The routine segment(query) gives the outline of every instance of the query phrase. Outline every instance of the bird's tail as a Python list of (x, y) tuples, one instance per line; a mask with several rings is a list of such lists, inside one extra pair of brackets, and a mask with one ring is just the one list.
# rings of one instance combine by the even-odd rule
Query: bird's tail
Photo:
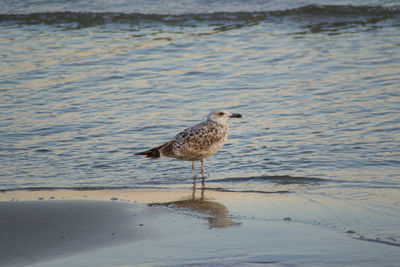
[(160, 146), (149, 150), (137, 153), (134, 155), (144, 155), (149, 158), (159, 158), (161, 157), (160, 150), (162, 146)]

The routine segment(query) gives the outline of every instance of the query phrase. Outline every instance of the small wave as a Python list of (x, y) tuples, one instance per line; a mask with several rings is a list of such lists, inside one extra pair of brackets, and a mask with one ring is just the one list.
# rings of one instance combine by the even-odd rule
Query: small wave
[(62, 190), (81, 191), (90, 191), (111, 190), (121, 190), (134, 189), (138, 189), (140, 187), (133, 186), (118, 186), (114, 187), (102, 186), (84, 186), (80, 187), (22, 187), (18, 188), (0, 189), (0, 193), (3, 193), (15, 191), (51, 191)]
[(230, 183), (256, 182), (267, 182), (283, 184), (312, 184), (331, 181), (331, 180), (319, 178), (304, 177), (284, 176), (256, 176), (252, 177), (237, 177), (227, 178), (215, 180), (211, 180), (208, 182)]
[(393, 246), (400, 247), (400, 242), (394, 238), (391, 238), (385, 239), (377, 237), (375, 238), (367, 238), (362, 235), (356, 235), (352, 237), (355, 239), (376, 243)]
[(38, 149), (33, 152), (43, 153), (52, 152), (52, 150), (43, 148), (39, 149)]
[(344, 18), (348, 21), (359, 23), (376, 22), (387, 19), (400, 18), (400, 6), (385, 7), (381, 6), (361, 6), (339, 5), (310, 5), (292, 9), (272, 11), (241, 12), (194, 13), (177, 15), (165, 14), (153, 14), (133, 13), (111, 12), (75, 12), (71, 11), (59, 12), (51, 12), (20, 14), (0, 14), (0, 23), (12, 23), (33, 25), (36, 24), (43, 24), (61, 26), (65, 26), (66, 23), (75, 28), (90, 27), (114, 23), (136, 25), (160, 23), (186, 26), (192, 26), (203, 22), (207, 23), (220, 22), (224, 21), (245, 23), (250, 25), (262, 21), (266, 21), (288, 17), (301, 19), (303, 21), (308, 19), (315, 20), (317, 19), (322, 22), (332, 22), (332, 20), (341, 20)]
[(238, 190), (233, 189), (221, 188), (217, 188), (207, 187), (206, 190), (212, 191), (223, 192), (228, 192), (241, 193), (245, 193), (264, 194), (286, 194), (291, 193), (291, 191), (285, 190), (270, 191), (256, 190), (250, 190), (236, 189)]

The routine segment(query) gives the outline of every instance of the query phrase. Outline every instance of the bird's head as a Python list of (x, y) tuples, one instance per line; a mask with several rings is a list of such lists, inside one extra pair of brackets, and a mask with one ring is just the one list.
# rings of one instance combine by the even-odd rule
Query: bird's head
[(207, 118), (207, 121), (211, 121), (216, 122), (222, 124), (226, 124), (227, 120), (230, 118), (241, 118), (242, 116), (241, 114), (235, 113), (230, 113), (224, 110), (215, 110), (210, 112)]

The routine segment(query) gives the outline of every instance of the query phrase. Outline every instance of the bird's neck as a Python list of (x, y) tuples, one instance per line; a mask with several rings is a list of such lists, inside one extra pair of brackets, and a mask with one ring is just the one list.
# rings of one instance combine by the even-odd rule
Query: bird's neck
[(226, 127), (228, 126), (226, 121), (224, 120), (215, 120), (207, 119), (207, 122), (210, 122), (215, 123), (222, 126)]

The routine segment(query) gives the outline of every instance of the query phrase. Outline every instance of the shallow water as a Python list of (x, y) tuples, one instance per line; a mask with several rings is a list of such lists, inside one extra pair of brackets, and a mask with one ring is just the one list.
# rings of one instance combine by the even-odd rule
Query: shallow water
[[(313, 1), (256, 1), (228, 3), (224, 1), (193, 1), (191, 5), (161, 0), (157, 6), (146, 1), (118, 2), (98, 1), (69, 1), (17, 2), (3, 1), (0, 7), (0, 109), (0, 189), (53, 188), (177, 187), (191, 184), (191, 163), (168, 159), (152, 160), (136, 157), (134, 153), (161, 144), (182, 130), (204, 119), (209, 110), (222, 108), (243, 114), (243, 118), (231, 121), (229, 140), (220, 152), (206, 161), (206, 169), (210, 188), (229, 191), (294, 193), (355, 200), (379, 198), (379, 203), (371, 201), (376, 216), (383, 216), (394, 225), (399, 222), (400, 156), (400, 34), (400, 1), (390, 1), (383, 5), (378, 1), (319, 1), (319, 7)], [(398, 230), (391, 229), (393, 238)]]

